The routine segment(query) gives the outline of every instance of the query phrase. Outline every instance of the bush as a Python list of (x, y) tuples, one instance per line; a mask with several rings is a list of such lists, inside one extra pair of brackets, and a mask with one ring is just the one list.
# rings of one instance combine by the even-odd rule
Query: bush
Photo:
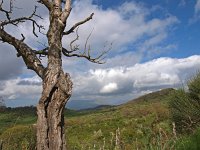
[(178, 141), (176, 141), (175, 149), (178, 150), (200, 150), (200, 143), (199, 145), (200, 137), (200, 129), (198, 129), (197, 132), (189, 137), (180, 138)]
[(185, 90), (181, 89), (175, 91), (171, 94), (170, 99), (170, 109), (172, 121), (175, 123), (177, 132), (180, 133), (185, 133), (183, 132), (189, 133), (194, 132), (196, 128), (200, 125), (200, 73), (198, 73), (195, 77), (188, 82), (188, 91), (186, 92)]
[(20, 125), (10, 128), (3, 132), (1, 136), (0, 135), (0, 140), (4, 141), (3, 142), (3, 150), (35, 150), (36, 142), (36, 134), (35, 129), (31, 126), (25, 126)]

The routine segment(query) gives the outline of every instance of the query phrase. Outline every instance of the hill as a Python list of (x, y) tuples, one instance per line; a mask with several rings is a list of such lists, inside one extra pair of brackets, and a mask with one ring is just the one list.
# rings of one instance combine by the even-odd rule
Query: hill
[(129, 104), (138, 102), (153, 101), (160, 101), (165, 100), (165, 97), (168, 97), (171, 92), (175, 90), (172, 88), (168, 88), (166, 89), (161, 89), (161, 90), (146, 94), (135, 99), (131, 100), (128, 102), (126, 103)]
[(159, 91), (148, 94), (140, 97), (125, 104), (117, 106), (102, 108), (99, 110), (89, 110), (81, 111), (83, 114), (79, 116), (69, 117), (66, 120), (67, 129), (66, 131), (68, 135), (67, 142), (69, 145), (68, 149), (89, 149), (95, 146), (98, 149), (103, 148), (111, 150), (117, 147), (121, 147), (118, 149), (125, 149), (129, 150), (140, 149), (147, 149), (148, 145), (155, 149), (159, 147), (157, 143), (162, 142), (166, 147), (167, 145), (173, 143), (174, 137), (172, 133), (172, 124), (169, 118), (168, 101), (168, 97), (173, 90), (174, 89), (165, 89)]
[[(147, 149), (148, 145), (153, 148), (157, 148), (162, 145), (157, 144), (161, 142), (166, 145), (173, 141), (172, 127), (169, 118), (169, 112), (167, 103), (168, 101), (168, 96), (173, 89), (166, 89), (145, 95), (122, 105), (110, 107), (111, 106), (102, 106), (97, 109), (79, 111), (69, 110), (65, 110), (66, 124), (66, 133), (67, 137), (68, 149), (73, 150), (79, 149), (88, 150), (92, 148), (95, 149), (106, 149), (110, 150), (115, 149), (124, 149), (128, 150), (141, 149)], [(12, 132), (18, 127), (23, 128), (20, 126), (30, 126), (36, 122), (36, 116), (34, 107), (30, 109), (24, 108), (17, 109), (12, 109), (4, 111), (0, 115), (0, 124), (1, 128), (0, 133), (1, 134), (0, 139), (5, 140), (8, 134), (21, 134), (24, 133), (19, 131)], [(14, 140), (10, 140), (9, 145), (13, 145)], [(13, 137), (17, 137), (17, 135), (13, 135)], [(24, 143), (23, 139), (20, 141)]]

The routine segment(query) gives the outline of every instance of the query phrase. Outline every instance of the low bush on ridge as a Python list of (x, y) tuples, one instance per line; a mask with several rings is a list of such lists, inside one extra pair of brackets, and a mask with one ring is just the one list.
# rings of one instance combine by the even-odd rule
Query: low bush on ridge
[(191, 133), (195, 132), (196, 128), (200, 126), (200, 73), (199, 73), (191, 79), (188, 83), (188, 91), (184, 90), (185, 89), (180, 89), (173, 92), (172, 93), (170, 99), (171, 99), (170, 104), (170, 109), (172, 120), (176, 125), (176, 129), (178, 133)]

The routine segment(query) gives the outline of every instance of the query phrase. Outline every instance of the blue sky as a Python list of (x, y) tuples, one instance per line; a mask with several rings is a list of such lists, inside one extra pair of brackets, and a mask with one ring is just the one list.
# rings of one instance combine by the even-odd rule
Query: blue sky
[[(200, 68), (200, 32), (199, 28), (200, 24), (200, 0), (144, 0), (129, 0), (125, 1), (119, 0), (112, 1), (104, 0), (74, 0), (71, 15), (69, 18), (67, 28), (69, 28), (75, 23), (85, 18), (94, 12), (94, 18), (79, 28), (80, 40), (76, 43), (83, 46), (88, 35), (93, 30), (91, 38), (89, 41), (93, 50), (94, 55), (100, 51), (105, 43), (108, 49), (110, 43), (113, 43), (112, 49), (107, 56), (106, 61), (107, 63), (103, 65), (98, 65), (90, 63), (83, 59), (69, 58), (63, 58), (63, 66), (65, 71), (71, 74), (74, 85), (74, 92), (71, 100), (89, 100), (99, 104), (119, 104), (127, 101), (147, 93), (165, 88), (171, 87), (175, 88), (180, 87)], [(9, 106), (18, 106), (36, 104), (39, 98), (41, 91), (41, 81), (33, 72), (26, 69), (22, 60), (16, 58), (16, 54), (12, 47), (6, 44), (0, 43), (0, 96), (3, 96)], [(29, 23), (25, 23), (17, 27), (9, 27), (5, 29), (19, 38), (22, 32), (27, 38), (25, 42), (35, 49), (43, 48), (37, 41), (41, 41), (45, 44), (47, 42), (44, 35), (40, 35), (37, 39), (31, 33), (32, 28)], [(30, 13), (34, 5), (38, 5), (36, 0), (31, 0), (32, 2), (25, 0), (16, 0), (15, 3), (18, 7), (23, 7), (23, 10), (16, 10), (15, 16), (18, 16)], [(38, 20), (39, 23), (43, 25), (48, 29), (48, 15), (46, 10), (39, 5), (39, 13), (43, 15), (44, 20)], [(68, 37), (64, 37), (63, 46), (67, 48), (68, 44), (76, 35), (73, 34)]]
[[(152, 9), (156, 9), (153, 13), (149, 15), (148, 19), (157, 18), (163, 18), (168, 15), (171, 15), (176, 16), (179, 21), (176, 25), (170, 32), (169, 38), (168, 38), (163, 42), (168, 43), (172, 43), (176, 45), (176, 46), (175, 50), (170, 52), (161, 54), (160, 56), (166, 57), (174, 57), (178, 58), (187, 57), (195, 54), (199, 54), (200, 44), (199, 45), (200, 37), (200, 29), (199, 31), (200, 22), (197, 16), (199, 12), (196, 15), (195, 10), (195, 6), (197, 2), (198, 1), (192, 0), (193, 1), (185, 0), (153, 0), (150, 1), (146, 0), (140, 1), (142, 0), (136, 0), (135, 2), (141, 3), (143, 5), (147, 7)], [(118, 7), (118, 6), (123, 4), (124, 2), (125, 1), (119, 0), (114, 1), (100, 0), (96, 0), (92, 3), (102, 6), (103, 9), (108, 9)], [(127, 1), (126, 2), (131, 2), (131, 0)]]

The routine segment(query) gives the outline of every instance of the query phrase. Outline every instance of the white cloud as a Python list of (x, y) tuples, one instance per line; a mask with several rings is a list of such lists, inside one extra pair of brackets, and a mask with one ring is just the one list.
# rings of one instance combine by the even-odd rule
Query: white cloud
[(134, 97), (136, 92), (139, 96), (146, 91), (151, 91), (158, 90), (163, 88), (172, 87), (176, 87), (181, 85), (186, 82), (188, 78), (196, 72), (200, 67), (200, 55), (195, 55), (190, 57), (181, 59), (169, 58), (160, 58), (144, 63), (135, 65), (131, 67), (119, 67), (103, 69), (97, 69), (91, 70), (82, 75), (78, 75), (73, 78), (75, 87), (74, 90), (74, 96), (76, 99), (79, 98), (81, 99), (81, 95), (85, 95), (84, 99), (96, 99), (96, 98), (104, 100), (109, 98), (105, 96), (111, 96), (112, 99), (118, 96), (122, 96), (123, 100), (130, 99)]
[[(95, 14), (92, 20), (81, 26), (79, 30), (80, 38), (79, 42), (77, 44), (81, 44), (80, 48), (83, 49), (86, 39), (89, 34), (92, 30), (94, 28), (91, 38), (89, 42), (91, 45), (92, 53), (96, 54), (98, 50), (102, 50), (104, 44), (113, 42), (113, 46), (109, 56), (118, 66), (119, 62), (125, 65), (129, 64), (133, 65), (141, 60), (147, 52), (155, 55), (159, 52), (165, 50), (158, 45), (163, 42), (162, 41), (168, 37), (168, 32), (171, 26), (175, 25), (179, 20), (174, 16), (167, 15), (161, 19), (159, 18), (153, 18), (149, 17), (153, 11), (151, 9), (146, 7), (142, 4), (134, 1), (128, 2), (124, 2), (121, 6), (107, 9), (103, 9), (99, 6), (93, 4), (91, 0), (76, 0), (73, 4), (73, 8), (70, 16), (67, 23), (67, 27), (68, 29), (75, 23), (86, 18), (88, 16), (93, 12)], [(35, 38), (32, 33), (32, 27), (30, 23), (25, 23), (20, 25), (18, 29), (14, 28), (8, 28), (10, 33), (15, 33), (17, 37), (21, 37), (21, 32), (27, 37), (25, 41), (35, 49), (40, 49), (45, 48), (36, 41), (47, 43), (44, 35), (39, 36), (39, 38)], [(28, 14), (33, 11), (33, 6), (36, 2), (36, 0), (32, 0), (32, 3), (28, 2), (23, 3), (26, 0), (22, 0), (22, 3), (18, 0), (16, 0), (17, 6), (21, 8), (20, 3), (25, 5), (25, 9), (24, 12), (16, 9), (16, 14), (23, 15)], [(48, 19), (49, 21), (47, 10), (40, 4), (39, 11), (38, 13), (43, 15), (44, 20), (39, 20), (37, 21), (48, 29)], [(73, 34), (68, 37), (64, 38), (63, 43), (64, 47), (68, 45), (70, 40), (76, 36)], [(77, 62), (77, 59), (70, 58), (73, 65), (80, 65)], [(114, 63), (107, 62), (106, 66), (113, 66)], [(84, 66), (92, 67), (91, 66), (84, 62)], [(67, 70), (70, 67), (66, 65)], [(132, 47), (128, 46), (133, 43)], [(165, 45), (166, 48), (169, 45)], [(131, 59), (125, 59), (129, 57)], [(74, 59), (76, 62), (73, 62)], [(130, 51), (127, 53), (125, 52)], [(116, 61), (121, 60), (123, 61)]]
[[(120, 66), (112, 68), (91, 69), (91, 70), (74, 74), (72, 77), (74, 83), (74, 87), (72, 99), (79, 100), (99, 100), (105, 103), (109, 103), (118, 104), (127, 100), (133, 99), (133, 98), (148, 92), (158, 90), (163, 88), (180, 86), (188, 80), (190, 76), (194, 74), (200, 67), (200, 55), (196, 55), (186, 58), (179, 59), (173, 58), (161, 58), (155, 59), (151, 61), (143, 63), (138, 63), (134, 65), (130, 66)], [(32, 100), (39, 99), (42, 89), (41, 84), (41, 80), (35, 76), (33, 77), (19, 78), (5, 81), (1, 83), (0, 96), (8, 97), (6, 99), (23, 99)]]
[[(163, 38), (156, 43), (160, 42), (167, 37), (168, 29), (179, 21), (175, 16), (169, 16), (162, 19), (155, 18), (147, 19), (151, 13), (151, 11), (145, 7), (133, 1), (131, 2), (126, 2), (122, 5), (115, 9), (107, 9), (105, 10), (98, 6), (93, 4), (91, 0), (87, 0), (83, 1), (77, 0), (74, 4), (71, 15), (68, 22), (68, 28), (75, 23), (83, 19), (93, 12), (95, 14), (92, 20), (81, 26), (79, 30), (80, 38), (79, 44), (84, 46), (84, 43), (86, 38), (92, 30), (94, 28), (90, 41), (92, 48), (98, 49), (102, 48), (106, 41), (109, 43), (113, 42), (113, 51), (110, 52), (117, 54), (117, 52), (126, 50), (128, 49), (121, 48), (128, 44), (133, 43), (141, 39), (145, 36), (152, 38), (155, 36), (163, 34)], [(63, 45), (67, 41), (69, 41), (73, 38), (71, 37), (64, 39)], [(80, 12), (81, 9), (81, 14)]]
[[(117, 103), (121, 101), (127, 100), (144, 93), (162, 88), (174, 86), (175, 84), (179, 84), (189, 76), (191, 72), (195, 71), (200, 65), (200, 56), (194, 56), (184, 59), (162, 58), (157, 59), (144, 63), (140, 63), (145, 53), (154, 54), (168, 49), (172, 49), (174, 45), (160, 45), (168, 36), (168, 34), (173, 26), (178, 23), (178, 19), (174, 16), (167, 15), (160, 18), (154, 18), (150, 17), (152, 10), (139, 3), (133, 1), (129, 2), (126, 2), (117, 8), (104, 9), (99, 6), (92, 4), (92, 0), (75, 0), (73, 6), (72, 12), (67, 24), (69, 29), (75, 22), (82, 20), (93, 12), (95, 13), (94, 18), (79, 28), (80, 39), (79, 44), (84, 45), (85, 40), (94, 27), (94, 31), (90, 40), (92, 50), (95, 48), (100, 49), (107, 42), (113, 42), (113, 47), (106, 64), (103, 66), (92, 65), (84, 61), (74, 58), (70, 59), (66, 57), (63, 61), (63, 66), (66, 71), (71, 73), (74, 84), (73, 99), (82, 100), (103, 100), (107, 101), (111, 100), (115, 100)], [(36, 99), (40, 96), (41, 88), (39, 79), (30, 77), (23, 78), (25, 77), (18, 78), (14, 76), (15, 79), (5, 81), (4, 84), (0, 84), (0, 96), (3, 95), (11, 99), (23, 98), (32, 99)], [(32, 42), (38, 40), (43, 42), (47, 41), (43, 35), (40, 39), (35, 39), (32, 34), (32, 27), (24, 23), (15, 33), (19, 30), (18, 36), (22, 33), (27, 37), (26, 40), (33, 48), (41, 48), (37, 42)], [(39, 22), (48, 28), (48, 18), (44, 12), (45, 15), (44, 19)], [(63, 45), (67, 45), (74, 35), (73, 34), (63, 40)], [(33, 4), (27, 1), (26, 5)], [(8, 58), (9, 61), (14, 58)], [(0, 59), (0, 64), (2, 63), (2, 59)], [(14, 30), (10, 30), (12, 33)]]
[(197, 0), (196, 4), (195, 5), (195, 12), (196, 14), (199, 13), (200, 9), (200, 0)]
[(194, 13), (193, 17), (189, 20), (189, 24), (192, 24), (196, 22), (200, 19), (200, 0), (196, 0), (196, 3), (194, 7)]
[[(36, 76), (33, 77), (29, 78), (23, 78), (25, 79), (20, 78), (4, 81), (4, 87), (1, 91), (0, 89), (0, 96), (2, 96), (8, 99), (15, 99), (19, 98), (21, 99), (28, 98), (26, 99), (31, 100), (39, 97), (42, 90), (40, 78)], [(37, 83), (39, 84), (34, 84)]]
[(100, 90), (100, 93), (111, 93), (117, 90), (118, 90), (118, 85), (115, 83), (110, 83), (106, 85)]
[[(107, 57), (107, 61), (106, 65), (98, 66), (90, 64), (85, 61), (81, 61), (77, 59), (69, 58), (65, 58), (63, 62), (66, 71), (73, 70), (83, 70), (94, 68), (104, 68), (120, 66), (131, 66), (141, 61), (143, 57), (147, 56), (151, 58), (160, 54), (161, 53), (174, 49), (173, 43), (170, 45), (166, 44), (164, 45), (160, 45), (168, 36), (169, 31), (175, 24), (179, 22), (177, 18), (173, 16), (168, 15), (161, 19), (159, 18), (152, 18), (148, 16), (153, 12), (142, 4), (132, 1), (130, 2), (126, 2), (117, 8), (113, 9), (103, 9), (96, 5), (92, 4), (92, 0), (88, 0), (82, 1), (78, 0), (74, 2), (72, 11), (68, 23), (68, 28), (72, 26), (75, 23), (83, 19), (93, 12), (95, 14), (92, 20), (88, 22), (79, 28), (80, 41), (76, 43), (83, 47), (86, 39), (89, 34), (92, 30), (94, 28), (91, 39), (89, 41), (93, 54), (99, 53), (105, 43), (113, 42), (113, 46)], [(63, 40), (64, 47), (75, 35), (73, 34)]]

